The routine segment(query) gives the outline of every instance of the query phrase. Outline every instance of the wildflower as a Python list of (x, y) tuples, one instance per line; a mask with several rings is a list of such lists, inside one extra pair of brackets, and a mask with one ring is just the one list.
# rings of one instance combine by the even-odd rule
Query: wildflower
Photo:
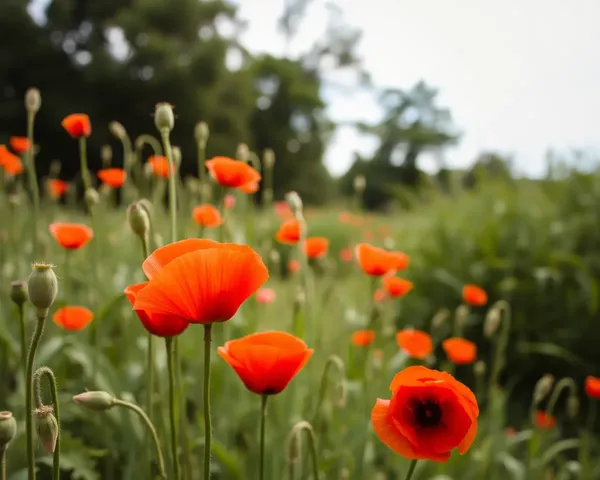
[(291, 273), (295, 273), (299, 271), (301, 267), (301, 266), (300, 262), (296, 259), (290, 259), (288, 263), (288, 271)]
[(147, 162), (151, 169), (154, 175), (160, 177), (165, 178), (169, 178), (169, 160), (164, 156), (160, 156), (154, 155), (149, 157)]
[(234, 195), (230, 194), (226, 194), (224, 198), (224, 207), (227, 209), (232, 209), (235, 207), (236, 203), (236, 198)]
[(248, 194), (252, 194), (256, 193), (259, 189), (259, 182), (255, 181), (254, 181), (247, 183), (238, 187), (239, 190), (243, 192)]
[(442, 342), (442, 346), (450, 361), (456, 364), (467, 364), (471, 363), (475, 360), (477, 351), (476, 344), (466, 339), (454, 337), (447, 339)]
[(409, 459), (427, 459), (439, 462), (445, 462), (451, 457), (451, 451), (457, 448), (462, 455), (469, 450), (476, 436), (479, 409), (475, 396), (471, 390), (447, 373), (429, 369), (422, 366), (413, 366), (405, 369), (396, 375), (390, 385), (392, 396), (390, 401), (378, 398), (371, 414), (371, 420), (375, 432), (383, 443), (400, 455)]
[(399, 297), (403, 296), (409, 292), (413, 287), (413, 283), (409, 281), (398, 277), (392, 276), (390, 277), (385, 277), (383, 280), (384, 287), (388, 294), (392, 297)]
[(537, 410), (535, 414), (535, 422), (538, 427), (542, 429), (552, 429), (556, 424), (556, 419), (550, 414), (542, 410)]
[(462, 296), (464, 302), (469, 305), (476, 306), (482, 306), (486, 304), (488, 299), (487, 294), (482, 288), (476, 285), (468, 284), (463, 287)]
[(367, 346), (374, 342), (376, 334), (374, 330), (361, 330), (353, 332), (351, 339), (352, 343), (356, 346), (362, 347)]
[(307, 363), (313, 353), (302, 340), (286, 332), (269, 331), (267, 332), (255, 333), (239, 339), (226, 342), (224, 346), (218, 347), (217, 352), (236, 372), (248, 390), (254, 393), (262, 395), (272, 395), (280, 393)]
[(427, 333), (419, 330), (411, 329), (405, 329), (396, 333), (396, 341), (399, 347), (407, 353), (412, 358), (423, 360), (427, 358), (433, 352), (433, 346), (431, 336)]
[(73, 223), (57, 223), (59, 222), (50, 224), (49, 229), (51, 234), (62, 248), (71, 250), (80, 248), (87, 244), (93, 237), (93, 230), (86, 225)]
[(205, 163), (211, 176), (221, 185), (227, 187), (238, 188), (251, 183), (258, 183), (262, 177), (256, 170), (246, 163), (221, 156), (222, 157), (215, 157)]
[(600, 378), (591, 376), (587, 376), (585, 380), (585, 391), (588, 396), (595, 399), (600, 399)]
[(109, 168), (107, 169), (99, 170), (97, 174), (102, 183), (112, 188), (118, 188), (122, 187), (126, 180), (127, 174), (123, 169), (119, 168)]
[(281, 224), (277, 233), (276, 234), (276, 240), (281, 243), (288, 244), (293, 244), (297, 243), (300, 239), (300, 224), (298, 220), (294, 219), (290, 219), (285, 221)]
[(395, 262), (389, 251), (376, 247), (372, 246), (366, 243), (361, 243), (356, 247), (355, 254), (357, 260), (360, 266), (365, 273), (372, 276), (382, 276), (394, 268)]
[(133, 310), (143, 311), (150, 317), (154, 315), (169, 315), (181, 318), (191, 323), (204, 324), (227, 321), (236, 313), (242, 303), (256, 291), (269, 277), (267, 269), (259, 255), (250, 246), (224, 243), (203, 239), (190, 239), (172, 243), (158, 249), (144, 261), (142, 267), (149, 281), (145, 286), (137, 291)]
[(72, 331), (78, 331), (83, 329), (89, 325), (92, 321), (94, 316), (90, 310), (82, 306), (66, 306), (57, 310), (54, 314), (52, 318), (55, 324), (65, 330)]
[(308, 258), (315, 259), (324, 256), (327, 252), (329, 245), (329, 239), (322, 237), (308, 237), (304, 243), (304, 251)]
[(88, 115), (84, 114), (71, 114), (64, 119), (61, 124), (63, 127), (73, 138), (88, 137), (91, 135), (91, 123)]
[(29, 141), (27, 137), (13, 136), (9, 138), (9, 143), (11, 147), (16, 153), (21, 154), (26, 152), (30, 150), (31, 146)]
[(340, 251), (340, 259), (345, 262), (348, 263), (352, 261), (354, 256), (352, 248), (344, 248), (344, 249)]
[(283, 219), (288, 219), (292, 217), (293, 217), (293, 213), (287, 201), (280, 201), (279, 202), (275, 202), (274, 207), (276, 215)]
[(16, 176), (23, 172), (23, 166), (21, 161), (19, 157), (10, 152), (4, 145), (0, 145), (0, 164), (3, 168), (9, 175)]
[(206, 205), (201, 205), (194, 208), (192, 214), (194, 219), (198, 225), (209, 228), (217, 227), (223, 223), (223, 219), (220, 214), (217, 208), (210, 204), (204, 204)]
[(401, 271), (406, 269), (409, 263), (409, 257), (405, 253), (398, 251), (391, 251), (390, 255), (392, 259), (392, 270), (396, 271)]
[(59, 199), (67, 192), (69, 184), (63, 180), (55, 179), (50, 179), (47, 184), (50, 197), (54, 199)]
[(256, 297), (257, 303), (262, 304), (270, 304), (274, 302), (276, 298), (276, 293), (274, 289), (268, 288), (259, 288), (256, 293)]

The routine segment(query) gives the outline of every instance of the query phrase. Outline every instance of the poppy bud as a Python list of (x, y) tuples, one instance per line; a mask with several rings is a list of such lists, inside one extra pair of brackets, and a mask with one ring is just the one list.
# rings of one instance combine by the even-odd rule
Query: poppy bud
[(85, 192), (85, 200), (86, 204), (90, 209), (92, 208), (100, 202), (100, 197), (97, 191), (93, 188), (88, 188)]
[(12, 441), (16, 434), (17, 429), (17, 425), (15, 420), (11, 412), (7, 411), (0, 411), (0, 452), (4, 452), (8, 447), (9, 443)]
[(500, 309), (492, 307), (488, 312), (485, 318), (483, 329), (484, 336), (488, 339), (492, 338), (497, 331), (500, 325), (501, 319)]
[(285, 197), (287, 202), (294, 213), (297, 216), (302, 213), (303, 204), (301, 199), (297, 192), (292, 191), (287, 193)]
[(533, 397), (533, 404), (537, 405), (549, 394), (552, 389), (554, 385), (554, 376), (550, 374), (545, 374), (536, 384), (534, 388)]
[(154, 116), (155, 124), (158, 130), (162, 132), (164, 129), (168, 132), (172, 131), (174, 127), (174, 117), (173, 106), (168, 103), (158, 103), (155, 107), (155, 111)]
[(26, 110), (30, 113), (37, 113), (41, 106), (41, 95), (39, 90), (35, 87), (31, 87), (26, 91), (25, 98), (25, 102)]
[(263, 162), (264, 166), (266, 169), (270, 169), (274, 167), (275, 161), (275, 155), (272, 149), (265, 149), (263, 157)]
[(34, 263), (32, 271), (27, 281), (28, 287), (28, 292), (31, 303), (38, 309), (38, 316), (47, 316), (48, 310), (55, 300), (58, 292), (58, 281), (52, 266), (48, 264)]
[(127, 212), (127, 218), (130, 226), (133, 232), (141, 238), (145, 238), (148, 234), (150, 227), (150, 222), (148, 214), (146, 209), (139, 202), (135, 202), (128, 207)]
[(246, 162), (248, 162), (250, 156), (250, 152), (248, 147), (246, 143), (241, 143), (237, 145), (236, 154), (236, 158), (241, 161)]
[(182, 158), (182, 156), (180, 148), (176, 146), (172, 146), (172, 158), (175, 168), (179, 168), (181, 164)]
[(579, 409), (580, 405), (579, 398), (575, 395), (569, 395), (566, 406), (567, 415), (572, 419), (577, 417), (579, 413)]
[(113, 154), (111, 145), (102, 145), (100, 154), (102, 163), (104, 167), (105, 168), (109, 167), (111, 163)]
[(473, 368), (475, 375), (479, 377), (483, 377), (485, 374), (487, 369), (486, 366), (485, 362), (481, 360), (479, 360), (474, 364)]
[(37, 408), (34, 412), (34, 418), (36, 431), (40, 442), (46, 453), (50, 454), (54, 453), (58, 437), (59, 429), (57, 420), (53, 413), (53, 408), (49, 406), (44, 406)]
[(11, 283), (10, 298), (20, 308), (28, 299), (28, 295), (27, 286), (26, 282), (22, 281), (15, 281)]
[(209, 128), (206, 122), (200, 122), (196, 124), (194, 134), (196, 139), (201, 149), (205, 150), (210, 133)]
[(469, 308), (465, 304), (461, 304), (457, 308), (455, 312), (455, 326), (460, 329), (464, 328), (467, 324), (469, 319)]
[(437, 311), (433, 318), (431, 322), (431, 326), (432, 330), (434, 330), (438, 329), (447, 321), (451, 314), (449, 310), (445, 308), (442, 309), (438, 311)]
[(115, 404), (113, 396), (103, 391), (88, 391), (74, 396), (73, 399), (77, 404), (90, 409), (100, 411), (104, 411), (112, 408)]
[(362, 175), (357, 175), (354, 179), (353, 183), (354, 189), (356, 193), (361, 193), (365, 190), (366, 186), (366, 180), (364, 176)]
[(108, 127), (110, 132), (119, 140), (123, 140), (127, 137), (127, 133), (124, 126), (120, 123), (116, 121), (111, 121), (113, 122), (110, 122)]

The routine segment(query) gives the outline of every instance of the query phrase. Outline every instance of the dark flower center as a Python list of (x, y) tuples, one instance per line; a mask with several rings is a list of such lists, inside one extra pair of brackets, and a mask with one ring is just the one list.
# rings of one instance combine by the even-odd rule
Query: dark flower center
[(433, 427), (440, 423), (442, 416), (442, 410), (438, 402), (431, 400), (425, 400), (421, 401), (416, 401), (413, 408), (414, 419), (417, 425), (424, 428)]

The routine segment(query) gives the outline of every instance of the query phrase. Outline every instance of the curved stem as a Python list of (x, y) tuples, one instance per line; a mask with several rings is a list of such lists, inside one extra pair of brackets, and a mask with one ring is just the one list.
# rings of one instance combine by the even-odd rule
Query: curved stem
[(33, 134), (34, 128), (35, 112), (29, 111), (27, 117), (27, 136), (29, 144), (29, 148), (27, 154), (27, 158), (28, 176), (33, 202), (32, 222), (33, 226), (33, 258), (35, 261), (38, 251), (38, 242), (37, 227), (39, 211), (39, 189), (35, 164), (34, 151)]
[(32, 419), (33, 407), (33, 366), (37, 349), (39, 345), (44, 329), (47, 316), (47, 311), (41, 315), (38, 312), (37, 322), (30, 345), (28, 354), (26, 374), (26, 427), (27, 447), (28, 469), (28, 480), (35, 480), (36, 476), (35, 465), (35, 455), (33, 439), (33, 423)]
[(211, 419), (210, 396), (211, 353), (211, 332), (212, 324), (204, 324), (204, 331), (204, 409), (205, 433), (204, 467), (204, 480), (209, 480), (211, 473), (211, 451), (212, 429)]
[(413, 460), (412, 461), (409, 468), (409, 469), (405, 478), (405, 480), (410, 480), (415, 470), (416, 465), (417, 463), (417, 459)]
[(176, 213), (177, 207), (175, 174), (175, 168), (169, 136), (169, 129), (164, 129), (160, 132), (165, 152), (169, 166), (168, 188), (169, 198), (169, 206), (171, 226), (171, 242), (175, 242), (177, 239), (177, 217)]
[(171, 438), (171, 447), (174, 476), (175, 480), (180, 480), (180, 468), (178, 454), (178, 421), (176, 413), (176, 404), (175, 371), (173, 345), (173, 338), (168, 336), (165, 340), (166, 345), (169, 383), (169, 408), (170, 416)]
[(136, 413), (143, 421), (150, 432), (153, 442), (155, 446), (160, 477), (163, 479), (167, 478), (163, 457), (157, 433), (155, 427), (146, 414), (140, 407), (132, 403), (118, 399), (114, 399), (113, 401), (115, 405), (130, 409)]
[(23, 366), (25, 374), (26, 376), (27, 356), (27, 335), (25, 317), (25, 308), (24, 304), (18, 305), (18, 312), (20, 328), (21, 357), (22, 366)]
[(266, 408), (267, 404), (268, 396), (263, 394), (261, 397), (261, 406), (260, 429), (260, 439), (259, 474), (259, 480), (264, 480), (264, 467), (265, 445), (265, 437), (266, 415)]
[(577, 385), (573, 379), (569, 377), (565, 377), (558, 381), (553, 390), (549, 400), (546, 412), (549, 415), (553, 415), (556, 404), (563, 390), (567, 389), (571, 389), (571, 394), (575, 396), (577, 395)]
[(152, 149), (155, 155), (162, 156), (162, 148), (159, 140), (157, 140), (154, 136), (147, 134), (142, 134), (136, 138), (135, 142), (135, 146), (136, 150), (140, 153), (139, 158), (141, 158), (141, 152), (145, 144), (149, 145)]
[(41, 393), (41, 381), (43, 377), (47, 378), (50, 385), (51, 399), (53, 404), (54, 414), (58, 427), (58, 434), (55, 449), (53, 455), (53, 480), (60, 480), (60, 443), (61, 439), (60, 428), (61, 427), (57, 385), (55, 376), (52, 370), (47, 367), (41, 367), (34, 373), (35, 395), (35, 400), (36, 408), (40, 408), (43, 404)]
[[(292, 448), (298, 449), (299, 447), (297, 443), (302, 432), (306, 432), (309, 442), (309, 450), (312, 462), (313, 480), (318, 480), (319, 476), (318, 462), (318, 458), (316, 444), (316, 437), (312, 425), (306, 421), (299, 421), (293, 428), (290, 436), (290, 440), (288, 450)], [(294, 474), (293, 468), (290, 466), (290, 478), (293, 478)], [(291, 462), (292, 466), (295, 462)]]
[(328, 376), (330, 369), (335, 368), (339, 373), (342, 378), (344, 377), (344, 364), (341, 358), (336, 355), (331, 355), (328, 359), (325, 365), (323, 373), (321, 379), (320, 387), (317, 398), (317, 403), (315, 411), (313, 418), (313, 424), (316, 426), (319, 415), (321, 406), (324, 400), (327, 389), (328, 381)]

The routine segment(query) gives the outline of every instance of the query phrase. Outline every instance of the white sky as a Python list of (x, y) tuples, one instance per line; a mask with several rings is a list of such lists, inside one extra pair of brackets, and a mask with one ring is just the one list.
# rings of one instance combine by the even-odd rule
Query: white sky
[[(456, 167), (470, 164), (482, 149), (494, 149), (515, 154), (516, 168), (521, 172), (535, 175), (544, 171), (546, 148), (600, 147), (600, 0), (337, 0), (337, 4), (343, 8), (347, 22), (362, 29), (363, 33), (359, 51), (375, 83), (379, 85), (406, 88), (421, 79), (440, 90), (439, 103), (451, 109), (456, 124), (464, 132), (459, 146), (447, 151), (446, 163)], [(283, 53), (283, 43), (276, 30), (276, 20), (282, 11), (283, 0), (238, 0), (241, 16), (249, 21), (249, 27), (242, 42), (255, 52)], [(349, 166), (353, 151), (369, 152), (374, 146), (346, 127), (338, 132), (326, 155), (326, 163), (333, 174), (343, 173)], [(378, 111), (370, 97), (363, 95), (358, 98), (334, 98), (328, 109), (335, 120), (377, 120)], [(300, 51), (322, 31), (326, 16), (322, 1), (315, 0), (292, 51)], [(423, 167), (432, 167), (430, 160), (425, 159)]]

